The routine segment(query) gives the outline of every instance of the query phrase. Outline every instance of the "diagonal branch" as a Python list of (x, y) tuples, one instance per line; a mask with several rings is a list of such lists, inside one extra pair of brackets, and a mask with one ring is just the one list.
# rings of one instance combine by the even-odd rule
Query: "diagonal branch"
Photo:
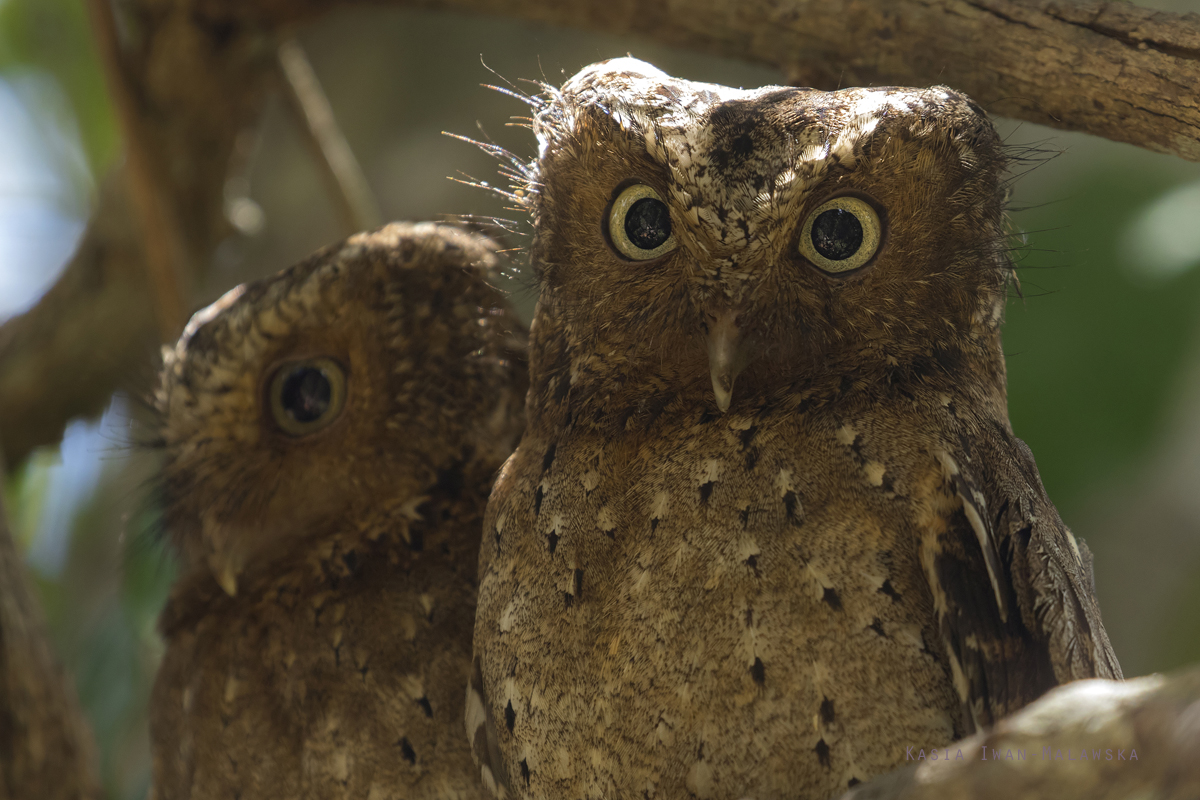
[[(1167, 12), (1096, 0), (694, 0), (447, 0), (393, 0), (390, 4), (490, 14), (583, 29), (638, 36), (668, 44), (780, 67), (795, 82), (825, 88), (871, 84), (922, 85), (945, 83), (974, 97), (991, 112), (1065, 129), (1076, 130), (1200, 162), (1200, 14)], [(199, 12), (216, 20), (238, 20), (271, 26), (293, 22), (345, 4), (343, 0), (196, 0)]]
[(292, 37), (281, 43), (278, 50), (278, 62), (286, 96), (318, 166), (348, 234), (378, 228), (382, 223), (382, 217), (368, 181), (338, 125), (332, 109), (300, 43)]
[(143, 247), (130, 211), (126, 180), (118, 172), (102, 182), (91, 219), (70, 264), (34, 308), (0, 325), (0, 443), (3, 447), (2, 460), (16, 467), (34, 447), (57, 442), (67, 422), (76, 416), (96, 416), (104, 410), (113, 391), (141, 369), (148, 374), (159, 335), (147, 283)]
[(96, 752), (92, 733), (84, 718), (71, 683), (52, 653), (41, 611), (37, 603), (0, 503), (0, 798), (36, 798), (47, 800), (99, 800), (100, 794), (96, 769)]

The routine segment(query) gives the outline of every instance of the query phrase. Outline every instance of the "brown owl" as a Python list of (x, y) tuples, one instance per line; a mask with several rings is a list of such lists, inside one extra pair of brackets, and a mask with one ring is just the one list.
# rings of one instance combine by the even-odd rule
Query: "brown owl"
[(969, 99), (945, 88), (816, 90), (776, 87), (746, 91), (670, 78), (643, 61), (619, 59), (590, 66), (535, 103), (538, 156), (519, 187), (534, 217), (532, 261), (541, 292), (531, 334), (527, 430), (495, 485), (484, 524), (473, 680), (466, 715), (485, 782), (503, 796), (546, 798), (826, 798), (903, 762), (906, 746), (940, 747), (1023, 706), (1057, 683), (1120, 673), (1094, 599), (1088, 553), (1064, 526), (1041, 485), (1032, 455), (1009, 427), (1000, 326), (1012, 272), (1004, 226), (1004, 153), (987, 115)]
[(520, 333), (487, 277), (498, 261), (494, 242), (451, 225), (396, 224), (348, 239), (267, 280), (237, 288), (193, 318), (173, 351), (167, 351), (157, 401), (163, 419), (165, 526), (184, 562), (160, 623), (167, 649), (152, 695), (153, 788), (156, 800), (440, 799), (484, 797), (463, 726), (475, 601), (478, 542), (488, 489), (520, 432), (524, 383)]

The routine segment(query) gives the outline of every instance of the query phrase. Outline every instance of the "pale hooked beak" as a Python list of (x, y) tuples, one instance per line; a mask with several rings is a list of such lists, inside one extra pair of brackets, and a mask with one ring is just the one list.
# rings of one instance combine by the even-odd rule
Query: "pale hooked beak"
[(243, 545), (245, 540), (227, 525), (215, 521), (211, 518), (203, 518), (202, 522), (203, 538), (207, 545), (207, 564), (215, 580), (230, 597), (236, 596), (238, 589), (238, 578), (245, 566), (246, 556)]
[(748, 347), (742, 332), (737, 325), (738, 314), (729, 310), (718, 314), (707, 314), (707, 331), (706, 336), (712, 383), (716, 402), (721, 412), (725, 413), (731, 405), (734, 382), (738, 375), (748, 363)]
[(238, 576), (242, 567), (234, 561), (225, 559), (213, 553), (209, 558), (209, 566), (217, 582), (230, 597), (236, 596), (237, 592)]

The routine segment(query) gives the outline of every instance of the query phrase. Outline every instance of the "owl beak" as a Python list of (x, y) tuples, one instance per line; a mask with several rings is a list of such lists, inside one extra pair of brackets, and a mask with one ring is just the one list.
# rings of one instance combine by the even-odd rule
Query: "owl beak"
[(713, 390), (718, 407), (723, 414), (731, 405), (734, 382), (749, 360), (745, 338), (737, 323), (738, 315), (730, 310), (721, 313), (707, 315), (706, 327), (707, 344)]
[(226, 526), (215, 524), (210, 520), (204, 520), (204, 533), (210, 549), (207, 555), (208, 566), (215, 580), (230, 597), (236, 596), (238, 589), (238, 578), (245, 565), (245, 556), (238, 544), (238, 540)]
[(210, 556), (209, 565), (214, 577), (223, 590), (231, 597), (236, 596), (237, 592), (237, 577), (240, 570), (235, 564), (225, 561), (217, 557)]

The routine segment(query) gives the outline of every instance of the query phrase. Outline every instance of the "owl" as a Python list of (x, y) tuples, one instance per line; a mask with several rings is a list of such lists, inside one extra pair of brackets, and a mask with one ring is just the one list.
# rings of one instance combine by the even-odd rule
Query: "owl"
[(485, 503), (492, 480), (520, 433), (524, 398), (523, 333), (487, 280), (497, 263), (495, 242), (452, 225), (396, 224), (348, 239), (275, 276), (235, 289), (193, 317), (175, 348), (166, 352), (157, 402), (166, 457), (163, 471), (164, 525), (183, 562), (159, 625), (167, 648), (152, 694), (153, 789), (155, 800), (338, 798), (472, 799), (484, 797), (463, 724), (474, 616), (478, 546)]
[(484, 523), (468, 725), (484, 783), (502, 798), (826, 798), (903, 762), (906, 746), (941, 747), (1016, 710), (1057, 684), (1084, 677), (1120, 675), (1094, 596), (1089, 553), (1062, 523), (1041, 484), (1032, 456), (1008, 423), (1000, 327), (1012, 270), (1004, 224), (1005, 153), (983, 109), (951, 89), (734, 89), (672, 78), (644, 62), (626, 58), (591, 65), (534, 103), (538, 153), (514, 195), (529, 205), (535, 230), (530, 257), (541, 294), (531, 329), (526, 430), (496, 481)]

